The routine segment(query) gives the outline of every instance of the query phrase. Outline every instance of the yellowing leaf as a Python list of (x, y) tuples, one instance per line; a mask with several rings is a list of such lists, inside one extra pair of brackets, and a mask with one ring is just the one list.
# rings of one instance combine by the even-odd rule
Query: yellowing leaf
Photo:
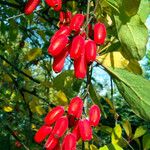
[(31, 50), (30, 50), (28, 54), (26, 54), (25, 59), (29, 61), (31, 61), (35, 59), (42, 54), (42, 52), (40, 48), (35, 48)]
[(13, 110), (14, 109), (10, 106), (4, 106), (3, 109), (5, 112), (12, 112)]
[[(24, 69), (23, 72), (30, 76), (31, 76), (31, 71), (27, 69)], [(24, 78), (26, 81), (31, 80), (27, 77), (24, 77)]]
[(142, 136), (147, 132), (147, 128), (146, 128), (143, 126), (139, 126), (136, 130), (134, 135), (132, 139), (134, 139), (138, 138)]
[(90, 146), (90, 150), (98, 150), (98, 149), (95, 145), (91, 144)]
[(36, 113), (39, 113), (37, 114), (42, 115), (46, 113), (44, 108), (43, 108), (39, 105), (35, 107)]
[(120, 125), (118, 123), (113, 130), (111, 137), (111, 142), (114, 144), (118, 143), (120, 140), (122, 136), (122, 129)]
[(68, 100), (64, 92), (60, 91), (58, 91), (56, 95), (58, 102), (62, 105), (66, 105), (68, 102)]
[(12, 82), (12, 81), (11, 77), (7, 74), (4, 74), (3, 79), (3, 80), (8, 82)]
[(104, 146), (99, 148), (99, 150), (109, 150), (107, 146), (106, 145)]
[(128, 137), (131, 138), (132, 134), (132, 130), (130, 122), (127, 120), (123, 123), (123, 127)]
[(112, 52), (105, 54), (101, 56), (99, 56), (96, 58), (100, 64), (101, 63), (103, 66), (107, 67), (120, 68), (126, 68), (129, 63), (129, 61), (123, 57), (123, 55), (118, 51), (116, 52)]

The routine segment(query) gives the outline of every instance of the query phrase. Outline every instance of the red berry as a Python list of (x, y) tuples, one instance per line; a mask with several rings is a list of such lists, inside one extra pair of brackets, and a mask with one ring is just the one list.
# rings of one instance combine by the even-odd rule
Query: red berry
[(45, 1), (47, 4), (48, 5), (51, 7), (56, 7), (58, 5), (59, 1), (60, 0), (45, 0)]
[(70, 25), (71, 30), (75, 31), (79, 31), (84, 22), (84, 18), (86, 17), (82, 14), (76, 14), (76, 16), (75, 14), (71, 20)]
[(75, 126), (72, 132), (75, 136), (76, 137), (76, 141), (78, 141), (79, 140), (81, 136), (80, 137), (79, 125), (79, 121)]
[(50, 135), (46, 142), (44, 146), (47, 150), (53, 150), (56, 146), (58, 144), (59, 140), (52, 135)]
[(52, 56), (56, 56), (60, 54), (66, 46), (68, 43), (68, 37), (65, 35), (59, 35), (50, 45), (48, 49), (48, 53)]
[(81, 137), (83, 141), (90, 140), (92, 139), (92, 128), (91, 128), (89, 120), (85, 119), (81, 119), (83, 120), (79, 120), (79, 129)]
[(63, 26), (58, 30), (56, 32), (52, 37), (50, 41), (52, 44), (55, 40), (56, 39), (61, 35), (64, 35), (69, 36), (70, 32), (70, 27), (66, 26)]
[(40, 143), (46, 138), (46, 136), (50, 134), (52, 130), (52, 127), (44, 125), (40, 127), (40, 128), (36, 133), (34, 137), (35, 142)]
[(72, 19), (72, 15), (71, 11), (66, 10), (68, 11), (65, 13), (65, 23), (70, 23), (71, 19)]
[(28, 1), (25, 6), (24, 11), (24, 12), (26, 15), (30, 15), (36, 8), (39, 4), (40, 2), (40, 0), (28, 0)]
[(64, 107), (60, 106), (56, 106), (58, 107), (53, 108), (46, 116), (44, 120), (45, 124), (50, 125), (52, 124), (61, 117), (64, 113), (65, 112)]
[(56, 138), (60, 138), (62, 135), (63, 137), (63, 135), (66, 131), (68, 127), (68, 118), (65, 116), (63, 116), (56, 121), (53, 131), (52, 132), (52, 133)]
[(89, 119), (91, 127), (92, 126), (97, 126), (100, 120), (101, 112), (98, 106), (96, 105), (92, 105), (90, 108), (89, 115)]
[(18, 141), (16, 141), (15, 144), (16, 147), (19, 148), (23, 145)]
[(58, 141), (58, 143), (54, 148), (53, 150), (62, 150), (60, 143)]
[(54, 7), (55, 12), (56, 11), (60, 11), (62, 7), (62, 0), (58, 0), (58, 5)]
[(96, 43), (92, 40), (88, 40), (85, 45), (85, 55), (87, 63), (91, 63), (91, 62), (95, 61), (96, 57), (96, 49), (97, 51), (96, 47)]
[(69, 128), (73, 127), (74, 126), (78, 123), (78, 120), (74, 117), (76, 116), (70, 115), (66, 116), (68, 117), (69, 124)]
[(62, 150), (76, 150), (76, 138), (74, 134), (70, 133), (68, 134), (67, 134), (64, 138), (62, 146)]
[(55, 72), (56, 73), (61, 72), (64, 66), (65, 60), (69, 53), (68, 49), (68, 45), (67, 47), (65, 47), (61, 53), (55, 57), (54, 56), (53, 69)]
[(62, 11), (60, 11), (59, 15), (59, 19), (60, 23), (63, 23), (65, 19), (65, 13)]
[(99, 23), (99, 22), (95, 24), (94, 29), (94, 40), (96, 43), (97, 44), (104, 44), (104, 43), (106, 36), (106, 28), (104, 24), (103, 23)]
[(72, 98), (72, 100), (70, 102), (68, 110), (68, 114), (71, 115), (72, 115), (76, 118), (80, 118), (82, 114), (83, 104), (83, 102), (81, 98), (79, 97), (76, 97)]
[(70, 54), (70, 58), (73, 59), (77, 59), (78, 58), (83, 54), (84, 50), (84, 39), (81, 35), (77, 35), (75, 38), (74, 37), (71, 45)]
[(81, 57), (75, 60), (74, 63), (74, 67), (75, 77), (81, 79), (85, 78), (87, 71), (87, 64), (86, 60), (85, 55), (81, 55)]

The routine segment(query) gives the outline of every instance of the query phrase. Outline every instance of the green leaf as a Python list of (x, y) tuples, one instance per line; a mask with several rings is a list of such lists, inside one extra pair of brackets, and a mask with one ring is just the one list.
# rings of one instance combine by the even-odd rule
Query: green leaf
[(120, 125), (118, 123), (113, 130), (111, 137), (111, 142), (114, 144), (118, 143), (120, 140), (122, 136), (122, 129)]
[(149, 150), (150, 148), (150, 133), (145, 135), (144, 134), (142, 142), (143, 144), (143, 149), (145, 150)]
[(90, 146), (90, 150), (98, 150), (98, 149), (95, 145), (91, 144)]
[(122, 125), (128, 137), (131, 138), (132, 134), (132, 130), (130, 122), (127, 120), (122, 124), (124, 125)]
[(116, 84), (118, 88), (118, 89), (122, 95), (128, 103), (134, 112), (140, 117), (146, 120), (150, 120), (150, 105), (149, 101), (150, 99), (150, 95), (148, 91), (150, 91), (150, 81), (149, 81), (138, 75), (136, 75), (125, 70), (121, 69), (117, 69), (107, 68), (108, 73), (112, 75), (113, 79)]
[(148, 37), (148, 34), (147, 29), (143, 22), (141, 20), (139, 16), (137, 15), (134, 16), (129, 19), (124, 16), (115, 16), (115, 20), (118, 33), (118, 36), (122, 46), (122, 54), (123, 54), (125, 58), (130, 59), (134, 59), (138, 60), (142, 59), (145, 54), (146, 49), (146, 45)]
[(109, 150), (123, 150), (123, 148), (122, 148), (117, 144), (112, 144), (109, 146)]
[(142, 136), (147, 132), (147, 128), (146, 128), (143, 126), (139, 126), (136, 130), (134, 135), (133, 136), (132, 140), (133, 139), (134, 139), (138, 138)]
[(107, 146), (106, 145), (104, 146), (99, 148), (99, 150), (109, 150)]
[(113, 130), (112, 127), (103, 125), (101, 125), (100, 128), (101, 131), (107, 133), (107, 134), (111, 134)]

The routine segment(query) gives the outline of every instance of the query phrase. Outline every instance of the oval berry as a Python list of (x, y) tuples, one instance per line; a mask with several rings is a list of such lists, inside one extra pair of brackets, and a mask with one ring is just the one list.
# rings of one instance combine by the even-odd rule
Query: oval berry
[(79, 140), (81, 136), (80, 135), (79, 127), (79, 123), (77, 123), (74, 128), (72, 132), (75, 136), (76, 137), (76, 141), (78, 141)]
[(74, 69), (75, 77), (79, 79), (84, 79), (86, 75), (87, 71), (87, 64), (86, 60), (85, 55), (81, 55), (81, 57), (75, 60), (74, 63)]
[(58, 5), (54, 7), (53, 7), (55, 11), (60, 11), (62, 7), (62, 0), (58, 0)]
[(90, 108), (89, 113), (89, 117), (90, 125), (93, 126), (97, 126), (100, 120), (101, 112), (98, 106), (96, 105), (92, 105)]
[(59, 1), (57, 0), (45, 0), (45, 1), (47, 4), (48, 5), (51, 7), (56, 7), (58, 5)]
[(52, 44), (54, 40), (55, 42), (55, 38), (56, 40), (60, 35), (64, 35), (69, 36), (70, 32), (70, 27), (66, 26), (63, 26), (58, 30), (56, 32), (52, 37), (50, 41)]
[(68, 47), (64, 48), (64, 49), (60, 54), (55, 57), (54, 58), (53, 66), (52, 66), (55, 73), (57, 73), (61, 72), (64, 66), (65, 60), (69, 53), (68, 51)]
[(46, 142), (44, 146), (47, 150), (53, 150), (56, 146), (58, 144), (59, 140), (52, 135), (50, 135)]
[(62, 150), (76, 150), (76, 138), (74, 134), (70, 133), (68, 134), (67, 134), (64, 138), (62, 146)]
[(88, 140), (88, 141), (92, 139), (92, 128), (91, 128), (89, 120), (85, 119), (81, 119), (83, 120), (79, 120), (79, 129), (82, 140), (84, 141)]
[(61, 53), (68, 43), (68, 37), (65, 35), (61, 35), (59, 36), (52, 42), (48, 48), (48, 53), (52, 56), (56, 56)]
[(75, 31), (79, 31), (84, 22), (84, 20), (85, 16), (82, 14), (77, 14), (73, 16), (71, 20), (70, 25), (71, 30)]
[(70, 54), (70, 58), (72, 59), (76, 59), (80, 57), (84, 51), (84, 38), (80, 35), (76, 35), (78, 36), (74, 37), (71, 45)]
[(87, 63), (91, 63), (91, 62), (95, 61), (96, 57), (96, 49), (97, 51), (96, 47), (96, 43), (92, 40), (88, 40), (85, 44), (85, 55)]
[(76, 118), (80, 118), (82, 114), (83, 104), (83, 102), (81, 98), (79, 97), (75, 97), (71, 99), (68, 109), (68, 114), (71, 115), (72, 115)]
[(52, 130), (52, 127), (44, 125), (40, 127), (40, 128), (36, 133), (34, 137), (35, 142), (40, 143), (46, 138), (46, 136), (50, 134)]
[(62, 11), (60, 11), (59, 15), (59, 19), (60, 23), (63, 23), (65, 19), (65, 13)]
[(52, 132), (52, 133), (56, 138), (60, 138), (66, 131), (68, 127), (68, 118), (65, 116), (63, 116), (56, 121), (53, 131)]
[(71, 11), (66, 10), (68, 11), (65, 13), (65, 23), (70, 23), (71, 19), (72, 19), (72, 15)]
[(94, 27), (94, 40), (96, 43), (97, 44), (104, 44), (104, 43), (106, 36), (106, 28), (104, 24), (102, 23), (96, 23)]
[(52, 124), (63, 115), (65, 111), (64, 108), (65, 107), (60, 106), (56, 106), (58, 107), (53, 108), (46, 116), (44, 119), (45, 124), (50, 125)]
[(38, 6), (40, 2), (40, 0), (29, 0), (26, 4), (24, 9), (24, 13), (27, 15), (30, 15), (36, 8)]

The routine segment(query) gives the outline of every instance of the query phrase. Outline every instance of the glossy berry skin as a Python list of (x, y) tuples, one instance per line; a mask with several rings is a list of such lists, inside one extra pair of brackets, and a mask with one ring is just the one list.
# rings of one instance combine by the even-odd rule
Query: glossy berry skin
[(38, 6), (40, 2), (40, 0), (29, 0), (26, 4), (24, 9), (24, 13), (27, 15), (30, 15), (36, 8)]
[(71, 99), (68, 109), (68, 114), (71, 115), (72, 115), (76, 118), (80, 118), (82, 114), (83, 104), (83, 102), (81, 98), (79, 97), (75, 97)]
[(64, 66), (65, 60), (69, 53), (68, 48), (69, 47), (65, 47), (61, 53), (55, 57), (54, 58), (53, 66), (52, 66), (55, 73), (57, 73), (61, 72)]
[(55, 11), (60, 11), (62, 7), (62, 0), (56, 0), (58, 1), (58, 5), (54, 7), (53, 7)]
[(85, 55), (81, 55), (81, 57), (75, 60), (74, 63), (74, 69), (75, 77), (79, 79), (84, 79), (87, 73), (87, 64), (86, 60)]
[(97, 48), (96, 47), (96, 43), (92, 40), (88, 40), (85, 45), (85, 55), (87, 63), (93, 63), (91, 62), (95, 61), (96, 57), (96, 52)]
[(46, 116), (44, 119), (45, 124), (47, 125), (51, 125), (52, 124), (61, 117), (64, 113), (65, 112), (64, 107), (60, 106), (56, 106), (58, 107), (53, 108)]
[(79, 129), (81, 137), (83, 141), (88, 141), (92, 139), (92, 128), (91, 128), (89, 120), (85, 119), (81, 119), (83, 120), (79, 120)]
[(65, 13), (65, 23), (70, 23), (71, 19), (72, 19), (72, 15), (71, 11), (66, 10), (68, 11)]
[(48, 53), (52, 56), (54, 57), (60, 54), (66, 46), (68, 43), (68, 37), (65, 35), (59, 35), (61, 36), (57, 36), (59, 37), (57, 38), (52, 42), (48, 48)]
[(96, 44), (101, 44), (99, 45), (104, 44), (106, 36), (106, 28), (104, 24), (103, 23), (99, 23), (99, 22), (95, 24), (94, 27), (94, 42), (95, 40)]
[(45, 1), (47, 4), (48, 5), (51, 7), (56, 7), (58, 5), (59, 1), (60, 0), (45, 0)]
[(59, 142), (60, 141), (51, 134), (47, 140), (44, 146), (46, 149), (47, 150), (53, 150)]
[(62, 146), (62, 150), (76, 150), (76, 138), (74, 134), (70, 133), (68, 134), (67, 134), (64, 138)]
[(78, 141), (79, 140), (81, 136), (80, 137), (79, 125), (79, 121), (75, 126), (72, 132), (75, 136), (76, 137), (76, 141)]
[(40, 128), (36, 133), (34, 137), (34, 141), (38, 143), (41, 143), (46, 137), (46, 136), (50, 134), (52, 130), (52, 127), (44, 125), (40, 127)]
[(56, 146), (55, 146), (53, 150), (62, 150), (60, 143), (58, 142)]
[(60, 11), (59, 15), (59, 19), (60, 23), (63, 23), (65, 19), (65, 12), (61, 11)]
[(82, 14), (77, 14), (73, 16), (70, 23), (70, 27), (72, 31), (79, 31), (84, 22), (84, 20), (85, 16)]
[(59, 30), (58, 29), (52, 37), (50, 41), (52, 44), (55, 40), (56, 39), (61, 35), (64, 35), (69, 36), (69, 35), (71, 31), (70, 32), (70, 27), (66, 26), (62, 26)]
[(100, 120), (101, 112), (98, 106), (96, 105), (92, 105), (90, 108), (89, 113), (89, 117), (90, 125), (95, 127), (96, 126), (97, 126)]
[(78, 119), (75, 118), (75, 116), (71, 115), (66, 116), (68, 117), (69, 124), (69, 128), (73, 127), (74, 126), (78, 123)]
[(65, 116), (63, 116), (56, 121), (53, 131), (52, 132), (52, 134), (53, 134), (55, 138), (60, 138), (62, 135), (63, 137), (63, 135), (66, 131), (68, 127), (68, 118)]
[(75, 60), (76, 59), (80, 57), (84, 51), (84, 38), (80, 35), (76, 35), (78, 36), (74, 37), (71, 45), (70, 54), (70, 58)]

